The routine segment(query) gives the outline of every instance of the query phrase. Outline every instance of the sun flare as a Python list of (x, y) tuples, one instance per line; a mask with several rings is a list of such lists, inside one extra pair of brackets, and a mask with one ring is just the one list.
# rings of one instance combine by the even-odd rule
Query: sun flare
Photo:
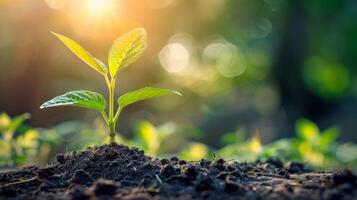
[(87, 8), (90, 13), (98, 14), (102, 14), (109, 11), (113, 5), (111, 5), (112, 3), (112, 1), (108, 0), (88, 0)]
[(73, 16), (73, 21), (74, 26), (73, 26), (78, 34), (83, 35), (101, 30), (108, 29), (108, 28), (113, 29), (114, 25), (119, 21), (118, 18), (121, 11), (118, 0), (82, 0), (80, 5), (84, 5), (78, 10), (78, 5), (73, 7), (73, 11), (69, 13)]

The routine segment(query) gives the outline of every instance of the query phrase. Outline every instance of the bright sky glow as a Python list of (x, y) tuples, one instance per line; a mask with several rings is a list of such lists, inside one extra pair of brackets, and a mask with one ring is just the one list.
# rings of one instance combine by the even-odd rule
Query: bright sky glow
[(114, 5), (112, 0), (86, 0), (88, 1), (87, 6), (88, 12), (93, 15), (102, 15), (106, 13), (111, 12), (112, 8)]
[(71, 22), (76, 33), (82, 37), (86, 36), (100, 33), (102, 38), (105, 34), (104, 30), (111, 31), (117, 30), (120, 15), (123, 13), (122, 8), (119, 0), (78, 0), (76, 1), (71, 1), (71, 3), (68, 3), (68, 9), (66, 9), (70, 17), (70, 22)]

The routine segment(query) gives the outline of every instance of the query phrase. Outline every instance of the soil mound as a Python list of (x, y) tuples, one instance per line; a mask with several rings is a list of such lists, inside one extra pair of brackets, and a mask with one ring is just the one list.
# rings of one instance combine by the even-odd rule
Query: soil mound
[(174, 157), (167, 159), (153, 159), (147, 156), (141, 150), (121, 145), (106, 145), (102, 146), (89, 148), (85, 151), (57, 155), (54, 162), (43, 168), (29, 166), (0, 172), (0, 198), (27, 199), (122, 199), (126, 200), (167, 199), (288, 199), (357, 199), (357, 177), (348, 170), (336, 172), (315, 172), (308, 169), (305, 164), (290, 162), (285, 165), (279, 160), (268, 160), (267, 162), (241, 163), (219, 159), (213, 161), (203, 160), (196, 162), (190, 162)]

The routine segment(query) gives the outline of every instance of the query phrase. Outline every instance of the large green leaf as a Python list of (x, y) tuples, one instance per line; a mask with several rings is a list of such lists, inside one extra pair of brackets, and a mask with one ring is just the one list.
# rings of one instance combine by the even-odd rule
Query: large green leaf
[(54, 32), (50, 32), (53, 34), (61, 41), (76, 55), (83, 61), (97, 71), (102, 74), (105, 75), (107, 74), (108, 70), (104, 64), (99, 60), (95, 58), (88, 52), (82, 47), (77, 43), (71, 39), (63, 35)]
[(119, 71), (123, 70), (126, 66), (135, 61), (144, 51), (146, 47), (146, 31), (142, 28), (136, 28), (127, 33), (115, 40), (115, 41), (110, 50), (109, 55), (108, 61), (109, 65), (109, 69), (111, 77), (115, 77)]
[(167, 89), (156, 88), (150, 87), (145, 87), (132, 92), (129, 92), (124, 94), (118, 98), (118, 102), (119, 106), (121, 109), (125, 107), (130, 104), (140, 101), (148, 99), (165, 95), (174, 94), (178, 95), (182, 96), (181, 95), (179, 92)]
[(106, 102), (103, 96), (97, 93), (89, 91), (82, 90), (80, 91), (74, 91), (68, 92), (63, 95), (58, 96), (49, 101), (48, 101), (41, 105), (41, 109), (52, 107), (61, 106), (75, 106), (89, 108), (94, 109), (100, 111), (104, 111), (106, 106)]

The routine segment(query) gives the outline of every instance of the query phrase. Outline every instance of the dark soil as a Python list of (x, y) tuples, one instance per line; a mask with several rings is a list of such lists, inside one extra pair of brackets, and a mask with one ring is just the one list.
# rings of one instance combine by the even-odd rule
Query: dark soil
[(57, 155), (56, 161), (43, 168), (32, 166), (24, 167), (0, 172), (0, 199), (112, 199), (135, 200), (158, 199), (217, 199), (221, 200), (236, 199), (357, 199), (357, 187), (356, 176), (347, 170), (338, 172), (317, 172), (311, 171), (303, 164), (290, 162), (285, 165), (278, 160), (270, 160), (266, 162), (248, 163), (240, 163), (218, 159), (214, 161), (204, 160), (197, 162), (189, 162), (173, 157), (169, 159), (153, 159), (145, 155), (139, 149), (118, 145), (111, 146), (107, 145), (88, 149), (82, 152), (75, 152)]

